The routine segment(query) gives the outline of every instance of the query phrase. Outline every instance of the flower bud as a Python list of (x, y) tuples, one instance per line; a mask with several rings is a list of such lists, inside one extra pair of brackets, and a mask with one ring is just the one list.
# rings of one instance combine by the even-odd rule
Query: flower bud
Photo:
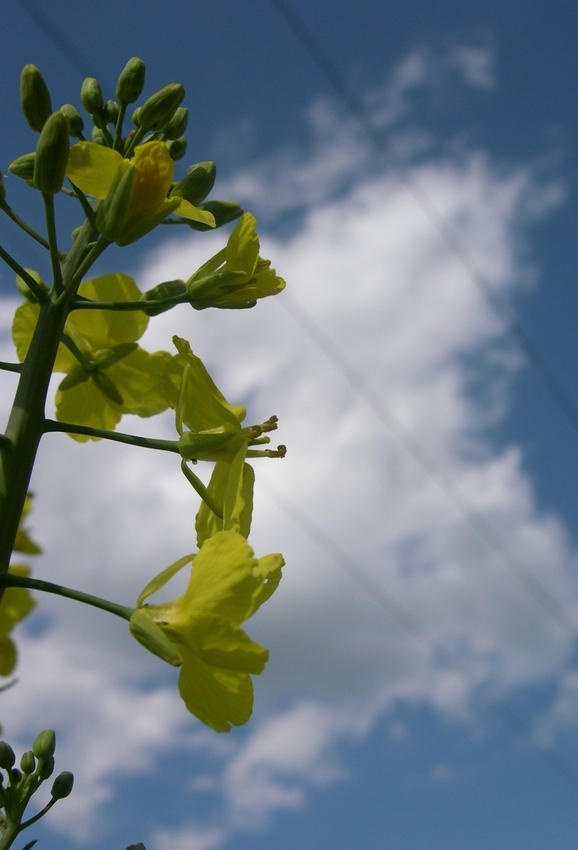
[(52, 114), (46, 122), (42, 130), (37, 143), (33, 178), (36, 188), (47, 194), (54, 194), (60, 191), (63, 185), (70, 147), (69, 137), (70, 133), (68, 120), (62, 112), (58, 111)]
[(18, 769), (14, 768), (10, 770), (10, 783), (12, 787), (19, 785), (22, 779), (23, 774)]
[(212, 189), (216, 178), (216, 167), (214, 162), (210, 161), (204, 161), (193, 166), (186, 177), (174, 185), (171, 192), (171, 196), (178, 195), (191, 203), (192, 205), (197, 206), (205, 199)]
[(70, 128), (70, 134), (75, 137), (79, 137), (84, 128), (84, 121), (74, 105), (68, 103), (61, 105), (60, 110), (68, 119)]
[(126, 849), (127, 850), (145, 850), (145, 848), (143, 844), (139, 842), (139, 843), (133, 845), (129, 845)]
[(73, 787), (74, 777), (72, 773), (68, 771), (63, 771), (54, 780), (51, 790), (52, 797), (58, 799), (62, 799), (70, 795)]
[(28, 124), (33, 130), (40, 131), (52, 112), (51, 98), (45, 82), (38, 68), (32, 64), (26, 64), (22, 70), (20, 82), (20, 95), (21, 107)]
[(139, 126), (139, 116), (141, 109), (139, 105), (133, 112), (131, 118), (132, 123), (136, 126)]
[(163, 133), (166, 139), (173, 140), (183, 135), (187, 127), (188, 121), (188, 109), (183, 107), (178, 107), (173, 116), (167, 124), (163, 128)]
[(140, 109), (138, 116), (138, 122), (141, 127), (152, 130), (158, 130), (165, 126), (172, 117), (175, 111), (183, 99), (185, 94), (185, 89), (181, 84), (173, 83), (166, 86), (147, 99)]
[(26, 180), (32, 180), (34, 173), (35, 151), (18, 157), (8, 166), (8, 171), (12, 174)]
[(82, 83), (80, 96), (84, 108), (91, 114), (96, 114), (102, 111), (104, 104), (101, 88), (97, 80), (91, 77), (86, 77)]
[[(157, 300), (184, 295), (187, 291), (187, 286), (183, 280), (174, 280), (161, 283), (146, 292), (142, 295), (142, 300)], [(150, 307), (142, 311), (149, 316), (154, 316), (159, 314), (170, 308), (172, 305), (154, 308)]]
[(3, 741), (0, 741), (0, 768), (8, 769), (12, 768), (15, 762), (15, 754), (10, 745)]
[[(24, 279), (18, 275), (16, 277), (16, 285), (19, 291), (26, 299), (32, 303), (37, 303), (37, 299), (32, 293)], [(48, 288), (38, 272), (31, 269), (25, 269), (36, 281), (38, 284), (48, 292)]]
[(98, 127), (94, 126), (92, 129), (91, 134), (92, 141), (100, 145), (107, 146), (106, 138), (102, 130)]
[(116, 125), (118, 118), (120, 114), (120, 106), (115, 100), (109, 99), (106, 103), (104, 111), (106, 121), (111, 124)]
[(54, 757), (51, 757), (42, 762), (38, 774), (42, 780), (48, 779), (53, 773), (55, 764)]
[(48, 759), (54, 755), (56, 743), (55, 736), (55, 732), (49, 729), (41, 732), (36, 738), (32, 746), (32, 750), (35, 756), (40, 759)]
[(141, 94), (144, 87), (146, 67), (144, 62), (139, 57), (132, 57), (127, 63), (118, 78), (116, 90), (116, 95), (120, 103), (129, 104), (135, 102)]
[[(230, 202), (214, 200), (198, 205), (200, 209), (208, 211), (213, 214), (215, 221), (215, 227), (219, 227), (232, 221), (240, 217), (244, 211), (240, 205), (234, 202)], [(195, 230), (204, 231), (211, 229), (208, 225), (199, 222), (189, 221), (189, 227)]]
[(174, 161), (180, 160), (184, 156), (186, 152), (187, 146), (187, 141), (185, 136), (182, 136), (179, 138), (168, 142), (167, 147), (169, 154)]
[(20, 766), (24, 774), (28, 775), (33, 773), (36, 766), (36, 762), (33, 751), (27, 751), (21, 756)]

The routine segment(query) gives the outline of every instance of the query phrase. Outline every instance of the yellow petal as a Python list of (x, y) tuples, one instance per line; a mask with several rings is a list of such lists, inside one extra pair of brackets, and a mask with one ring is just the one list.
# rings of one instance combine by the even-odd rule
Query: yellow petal
[(215, 227), (215, 219), (212, 213), (194, 206), (189, 202), (183, 199), (175, 211), (178, 215), (191, 220), (203, 223), (211, 227)]
[(229, 732), (232, 725), (242, 725), (248, 721), (252, 713), (253, 699), (253, 687), (249, 674), (242, 672), (217, 669), (206, 664), (185, 646), (178, 646), (183, 659), (183, 664), (179, 678), (179, 690), (188, 710), (204, 723), (218, 732)]
[(105, 199), (117, 169), (124, 158), (119, 152), (107, 147), (91, 142), (81, 141), (71, 147), (66, 173), (70, 180), (85, 193), (100, 199)]

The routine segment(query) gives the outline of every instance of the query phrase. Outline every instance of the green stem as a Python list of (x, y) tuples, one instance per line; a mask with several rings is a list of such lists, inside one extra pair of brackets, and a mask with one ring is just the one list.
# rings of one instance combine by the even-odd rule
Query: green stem
[(87, 604), (116, 615), (129, 621), (135, 609), (120, 605), (111, 601), (63, 586), (54, 583), (6, 572), (0, 575), (0, 587), (16, 587), (47, 592)]
[(127, 103), (121, 102), (119, 114), (115, 130), (115, 134), (113, 146), (113, 149), (120, 152), (122, 145), (122, 129), (128, 105)]
[(187, 293), (183, 295), (173, 296), (162, 299), (144, 299), (136, 301), (112, 302), (94, 301), (78, 295), (71, 306), (71, 309), (124, 311), (143, 310), (152, 309), (156, 310), (160, 308), (167, 309), (182, 303), (188, 303), (189, 297)]
[(48, 294), (46, 290), (15, 260), (11, 256), (5, 249), (0, 246), (0, 258), (22, 278), (35, 296), (39, 303), (47, 302)]
[(205, 501), (210, 508), (216, 515), (219, 519), (223, 519), (223, 510), (222, 508), (209, 492), (203, 483), (190, 469), (187, 465), (185, 460), (183, 459), (181, 463), (181, 468), (185, 476), (201, 498)]
[(54, 195), (43, 192), (43, 196), (50, 254), (53, 276), (54, 289), (57, 294), (61, 294), (63, 290), (63, 278), (58, 249), (54, 205)]
[(86, 218), (95, 226), (96, 215), (94, 210), (90, 203), (82, 191), (69, 179), (69, 181), (75, 195), (79, 201), (83, 209)]
[(123, 154), (123, 158), (129, 158), (131, 155), (134, 149), (139, 143), (145, 135), (147, 131), (147, 129), (139, 126), (136, 130), (134, 136), (128, 141)]
[[(54, 301), (49, 297), (42, 303), (26, 357), (24, 361), (7, 427), (0, 446), (0, 573), (8, 570), (10, 560), (29, 486), (37, 450), (44, 431), (46, 399), (58, 348), (70, 307), (69, 302), (75, 293), (73, 284), (77, 281), (79, 268), (86, 268), (95, 254), (94, 249), (87, 254), (88, 246), (97, 234), (90, 222), (86, 220), (63, 264), (62, 271), (65, 292)], [(30, 283), (25, 272), (24, 278), (32, 290), (37, 285), (33, 278)], [(3, 591), (0, 586), (0, 600)]]
[(20, 831), (20, 826), (11, 822), (0, 840), (0, 850), (7, 850), (13, 843), (17, 837)]
[(27, 828), (37, 821), (47, 813), (55, 804), (59, 798), (57, 797), (53, 797), (42, 810), (37, 813), (37, 814), (20, 825), (19, 832)]
[(103, 133), (105, 137), (108, 147), (113, 147), (113, 139), (107, 124), (103, 117), (98, 113), (93, 113), (93, 118), (96, 125)]
[(111, 242), (100, 235), (85, 258), (66, 283), (66, 287), (63, 296), (68, 296), (73, 293), (80, 283), (84, 275), (104, 251), (111, 243)]
[(96, 362), (88, 360), (75, 343), (73, 339), (63, 332), (61, 335), (61, 341), (71, 352), (78, 361), (79, 363), (86, 371), (93, 372), (97, 370)]
[(149, 438), (113, 431), (46, 419), (44, 425), (44, 430), (46, 433), (53, 432), (58, 432), (83, 435), (99, 439), (105, 439), (145, 448), (166, 451), (179, 454), (178, 441)]
[[(39, 234), (30, 226), (7, 204), (5, 200), (0, 200), (0, 208), (23, 230), (42, 246), (48, 249), (50, 248), (48, 241), (44, 237)], [(64, 259), (67, 255), (63, 252), (59, 252), (60, 259)]]
[(20, 373), (22, 369), (22, 363), (11, 363), (3, 361), (0, 361), (0, 370), (3, 370), (7, 371)]

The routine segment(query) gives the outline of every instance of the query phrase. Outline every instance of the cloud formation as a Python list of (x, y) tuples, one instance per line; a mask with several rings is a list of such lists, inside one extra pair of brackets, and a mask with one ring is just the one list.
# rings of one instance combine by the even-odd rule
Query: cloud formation
[[(158, 756), (180, 746), (202, 746), (212, 753), (211, 767), (196, 779), (213, 794), (205, 817), (154, 827), (154, 850), (213, 850), (238, 830), (264, 829), (278, 809), (300, 809), (313, 789), (347, 779), (340, 744), (367, 736), (378, 720), (407, 705), (429, 705), (446, 716), (476, 721), (479, 693), (505, 698), (526, 685), (560, 682), (561, 691), (548, 717), (548, 733), (575, 712), (576, 674), (569, 667), (576, 620), (573, 547), (560, 520), (539, 512), (519, 446), (495, 444), (489, 429), (507, 413), (510, 384), (524, 364), (505, 329), (409, 195), (390, 172), (370, 166), (368, 145), (357, 146), (351, 125), (323, 107), (316, 108), (318, 141), (306, 154), (285, 153), (248, 168), (227, 187), (273, 216), (301, 207), (298, 223), (285, 238), (262, 235), (262, 252), (289, 282), (287, 307), (281, 295), (245, 312), (177, 310), (154, 319), (143, 341), (146, 347), (170, 349), (172, 333), (186, 337), (232, 403), (246, 403), (251, 422), (279, 415), (279, 439), (290, 448), (286, 461), (256, 461), (257, 487), (253, 544), (257, 555), (282, 550), (287, 562), (282, 587), (251, 623), (251, 636), (271, 649), (271, 661), (257, 684), (256, 716), (245, 732), (224, 739), (198, 736), (198, 724), (188, 720), (175, 690), (173, 674), (131, 641), (124, 626), (60, 600), (42, 600), (37, 627), (21, 630), (20, 684), (3, 697), (5, 733), (24, 739), (45, 724), (61, 731), (63, 768), (75, 770), (79, 780), (67, 812), (55, 814), (55, 827), (75, 837), (87, 836), (100, 805), (110, 798), (114, 774), (151, 770)], [(130, 604), (149, 577), (193, 547), (196, 502), (173, 457), (101, 443), (82, 447), (61, 435), (49, 435), (41, 451), (34, 487), (39, 497), (33, 523), (46, 552), (36, 573)], [(529, 167), (505, 170), (474, 149), (453, 157), (432, 152), (415, 166), (416, 178), (459, 234), (480, 269), (505, 298), (533, 278), (526, 246), (528, 228), (561, 197), (556, 186), (541, 186)], [(224, 240), (218, 233), (169, 241), (146, 260), (136, 277), (143, 291), (162, 280), (188, 277)], [(527, 575), (552, 595), (562, 614), (548, 612), (441, 485), (446, 478), (465, 503), (508, 545)], [(491, 58), (456, 48), (447, 60), (474, 86), (490, 88)], [(170, 415), (148, 422), (124, 419), (121, 430), (169, 436), (174, 432)], [(389, 93), (410, 73), (398, 68)], [(2, 302), (3, 337), (11, 304)], [(436, 461), (434, 475), (416, 445)]]

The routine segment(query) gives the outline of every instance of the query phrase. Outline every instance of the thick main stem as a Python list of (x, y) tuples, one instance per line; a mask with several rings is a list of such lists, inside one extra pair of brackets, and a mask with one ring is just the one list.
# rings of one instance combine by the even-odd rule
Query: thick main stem
[[(4, 440), (0, 444), (0, 573), (7, 571), (25, 501), (40, 440), (44, 432), (44, 416), (46, 397), (59, 344), (69, 310), (69, 301), (75, 294), (72, 288), (69, 297), (51, 298), (40, 305), (40, 313), (22, 369)], [(94, 239), (95, 233), (92, 226), (86, 224), (78, 236), (63, 266), (62, 271), (64, 285), (71, 280), (85, 259), (87, 245)]]

